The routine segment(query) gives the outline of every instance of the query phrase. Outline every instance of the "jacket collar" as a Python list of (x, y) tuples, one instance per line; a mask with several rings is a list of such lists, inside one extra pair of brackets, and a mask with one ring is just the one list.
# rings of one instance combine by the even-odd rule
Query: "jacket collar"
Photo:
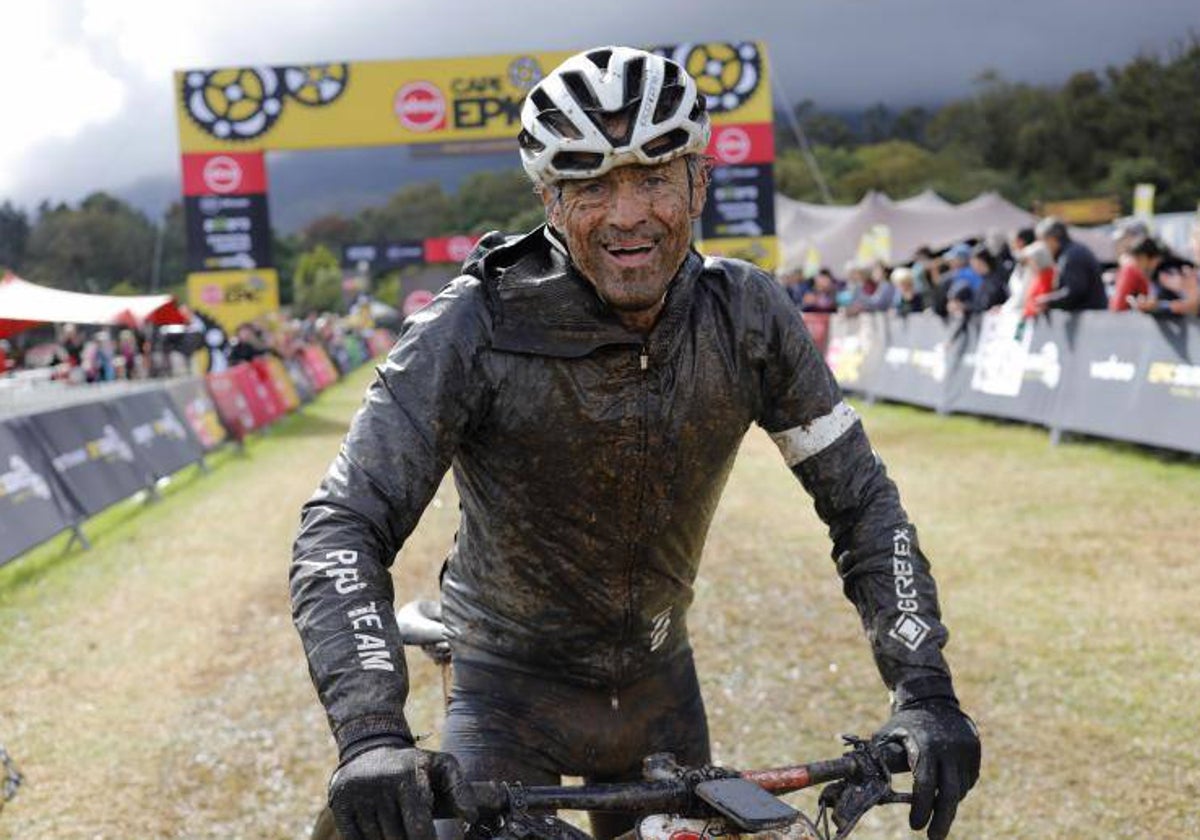
[(571, 263), (568, 255), (558, 238), (543, 226), (525, 236), (503, 242), (468, 265), (467, 271), (484, 281), (493, 309), (493, 348), (502, 351), (571, 358), (586, 356), (601, 347), (616, 345), (645, 347), (652, 356), (668, 352), (675, 345), (690, 309), (696, 279), (703, 267), (703, 260), (694, 250), (689, 252), (668, 289), (666, 301), (656, 326), (647, 337), (628, 329)]

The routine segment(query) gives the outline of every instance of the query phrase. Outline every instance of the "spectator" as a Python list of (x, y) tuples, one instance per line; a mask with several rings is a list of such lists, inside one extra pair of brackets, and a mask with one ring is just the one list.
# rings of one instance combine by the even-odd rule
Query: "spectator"
[(982, 276), (969, 265), (973, 248), (965, 242), (956, 245), (946, 252), (949, 266), (947, 279), (946, 308), (949, 314), (961, 315), (971, 311), (975, 298), (982, 284)]
[(243, 323), (236, 329), (236, 339), (232, 349), (229, 353), (229, 362), (231, 366), (244, 362), (248, 362), (259, 356), (263, 355), (266, 351), (261, 345), (252, 325), (248, 323)]
[(84, 341), (79, 332), (78, 327), (74, 324), (65, 324), (62, 329), (59, 344), (63, 351), (62, 361), (74, 367), (80, 366), (82, 361)]
[(1041, 296), (1045, 307), (1075, 311), (1093, 309), (1106, 309), (1108, 302), (1099, 264), (1089, 248), (1070, 239), (1065, 223), (1054, 217), (1046, 217), (1039, 222), (1036, 229), (1037, 238), (1045, 244), (1056, 261), (1057, 273), (1057, 287), (1051, 296)]
[(1150, 292), (1150, 282), (1130, 253), (1133, 246), (1149, 236), (1149, 230), (1144, 221), (1132, 220), (1119, 224), (1113, 234), (1114, 246), (1118, 259), (1118, 268), (1113, 292), (1109, 300), (1108, 308), (1112, 311), (1129, 311), (1131, 299), (1148, 296)]
[(846, 281), (836, 295), (836, 301), (840, 310), (844, 310), (849, 314), (856, 314), (861, 311), (861, 300), (864, 294), (863, 289), (868, 279), (865, 268), (860, 264), (855, 262), (851, 262), (846, 264)]
[(1026, 291), (1034, 273), (1029, 271), (1028, 262), (1021, 258), (1021, 252), (1036, 240), (1033, 228), (1023, 228), (1016, 231), (1013, 235), (1009, 245), (1010, 251), (1014, 258), (1014, 262), (1008, 282), (1007, 291), (1008, 296), (1002, 308), (1009, 312), (1019, 312), (1023, 310), (1026, 297)]
[(1055, 271), (1054, 260), (1048, 248), (1041, 242), (1034, 242), (1022, 249), (1019, 255), (1029, 278), (1024, 300), (1023, 314), (1026, 319), (1033, 318), (1045, 310), (1044, 304), (1038, 303), (1053, 292)]
[(997, 266), (1003, 273), (1006, 279), (1012, 272), (1015, 265), (1014, 257), (1003, 231), (996, 229), (991, 229), (987, 234), (985, 238), (986, 249), (995, 259)]
[(1011, 269), (1005, 266), (989, 247), (981, 245), (975, 248), (970, 257), (970, 265), (973, 271), (983, 278), (975, 294), (972, 304), (972, 310), (981, 313), (1002, 305), (1008, 297), (1007, 287)]
[(948, 313), (948, 285), (943, 263), (928, 246), (922, 246), (915, 251), (913, 267), (915, 285), (925, 298), (929, 308), (939, 316), (946, 317)]
[(872, 311), (883, 312), (894, 308), (895, 290), (890, 280), (887, 267), (882, 261), (876, 261), (872, 267), (866, 281), (863, 286), (863, 295), (860, 302), (862, 311)]
[(896, 298), (895, 307), (897, 312), (902, 315), (923, 311), (925, 307), (924, 297), (915, 287), (914, 273), (911, 268), (899, 267), (893, 270), (891, 274), (891, 281), (896, 290)]
[(809, 289), (809, 284), (806, 282), (802, 272), (796, 271), (785, 275), (783, 282), (784, 288), (791, 300), (799, 307), (802, 303), (803, 296)]
[(831, 313), (837, 311), (837, 302), (836, 298), (838, 290), (836, 281), (828, 268), (821, 268), (814, 277), (811, 287), (802, 297), (801, 304), (801, 310), (808, 312), (824, 312)]
[(1152, 237), (1145, 237), (1130, 248), (1130, 256), (1139, 269), (1150, 281), (1150, 292), (1133, 298), (1138, 311), (1150, 313), (1196, 316), (1200, 310), (1200, 287), (1195, 266), (1191, 263), (1173, 256), (1165, 247)]

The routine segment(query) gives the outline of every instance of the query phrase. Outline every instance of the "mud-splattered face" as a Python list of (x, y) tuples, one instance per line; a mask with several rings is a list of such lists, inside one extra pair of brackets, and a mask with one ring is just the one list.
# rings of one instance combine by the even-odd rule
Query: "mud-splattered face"
[(690, 242), (692, 220), (698, 217), (704, 204), (708, 176), (702, 172), (689, 179), (687, 163), (681, 158), (656, 166), (621, 166), (597, 178), (562, 182), (559, 190), (543, 190), (550, 225), (561, 234), (577, 268), (595, 287), (598, 294), (626, 321), (651, 322), (661, 306), (669, 284), (686, 256)]

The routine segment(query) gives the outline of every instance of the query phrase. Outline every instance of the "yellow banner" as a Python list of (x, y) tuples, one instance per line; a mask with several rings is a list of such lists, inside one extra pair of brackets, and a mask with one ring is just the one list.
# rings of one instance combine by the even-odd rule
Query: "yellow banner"
[(778, 267), (778, 242), (775, 236), (764, 236), (760, 237), (730, 238), (713, 238), (697, 242), (697, 247), (700, 252), (707, 255), (730, 257), (754, 263), (765, 270), (772, 272)]
[(189, 305), (214, 318), (231, 336), (239, 325), (279, 310), (278, 276), (274, 268), (247, 270), (189, 273), (187, 283)]
[[(520, 107), (528, 90), (572, 52), (548, 52), (496, 56), (178, 71), (175, 76), (180, 143), (182, 152), (249, 151), (264, 149), (306, 149), (468, 141), (515, 137), (519, 129)], [(706, 42), (651, 48), (682, 63), (695, 77), (716, 124), (770, 122), (772, 118), (765, 46), (759, 42)]]

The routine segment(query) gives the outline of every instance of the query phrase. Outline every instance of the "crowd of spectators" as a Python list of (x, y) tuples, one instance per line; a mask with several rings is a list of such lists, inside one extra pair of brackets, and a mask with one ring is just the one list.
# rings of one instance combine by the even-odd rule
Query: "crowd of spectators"
[(191, 322), (185, 326), (122, 328), (115, 332), (110, 328), (68, 324), (39, 326), (10, 340), (0, 338), (0, 376), (14, 374), (73, 384), (137, 380), (217, 372), (269, 353), (285, 361), (294, 357), (303, 346), (322, 346), (340, 371), (353, 368), (354, 345), (361, 345), (364, 332), (373, 326), (362, 310), (346, 317), (326, 312), (290, 319), (274, 314), (238, 326), (231, 337), (213, 320), (190, 312)]
[(797, 271), (782, 278), (789, 296), (804, 312), (849, 313), (894, 311), (903, 314), (930, 310), (942, 316), (965, 316), (991, 311), (1012, 311), (1030, 319), (1051, 309), (1128, 311), (1195, 317), (1200, 316), (1200, 290), (1196, 262), (1200, 260), (1200, 221), (1192, 231), (1193, 260), (1171, 253), (1140, 220), (1119, 225), (1113, 234), (1117, 255), (1116, 265), (1103, 266), (1089, 248), (1071, 238), (1068, 227), (1059, 219), (1045, 218), (1034, 228), (1022, 228), (1007, 236), (995, 232), (982, 239), (960, 242), (940, 252), (926, 246), (918, 249), (909, 263), (891, 266), (881, 261), (846, 264), (841, 279), (825, 266), (808, 277)]

